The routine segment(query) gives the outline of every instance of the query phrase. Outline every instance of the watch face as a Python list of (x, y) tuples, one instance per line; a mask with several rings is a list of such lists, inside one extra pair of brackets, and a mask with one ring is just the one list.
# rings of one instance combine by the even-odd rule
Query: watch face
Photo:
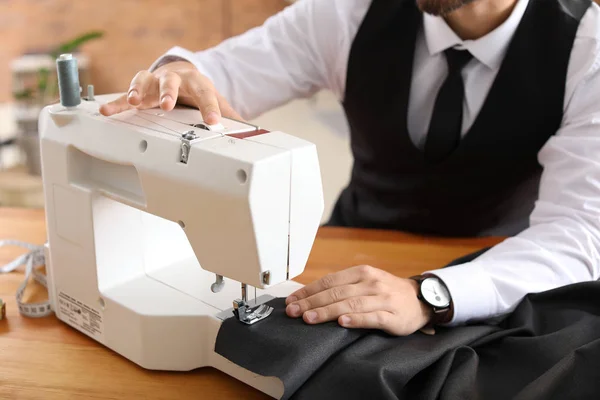
[(436, 278), (428, 278), (422, 281), (421, 288), (421, 294), (426, 301), (435, 307), (445, 307), (449, 306), (450, 302), (450, 295), (448, 291), (444, 285)]

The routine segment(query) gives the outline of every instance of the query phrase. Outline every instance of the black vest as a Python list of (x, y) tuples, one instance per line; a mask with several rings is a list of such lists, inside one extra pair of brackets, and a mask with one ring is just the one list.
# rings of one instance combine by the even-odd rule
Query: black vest
[(563, 115), (565, 85), (572, 47), (580, 21), (591, 4), (591, 0), (531, 0), (508, 49), (504, 60), (483, 106), (474, 123), (453, 154), (441, 162), (434, 164), (426, 162), (423, 151), (413, 145), (407, 129), (407, 116), (416, 38), (422, 24), (423, 16), (413, 0), (373, 0), (352, 44), (349, 57), (345, 96), (342, 104), (349, 124), (354, 162), (350, 183), (341, 194), (330, 221), (331, 225), (399, 230), (426, 234), (452, 236), (513, 235), (526, 228), (537, 197), (541, 168), (537, 159), (538, 153), (544, 145), (559, 129)]

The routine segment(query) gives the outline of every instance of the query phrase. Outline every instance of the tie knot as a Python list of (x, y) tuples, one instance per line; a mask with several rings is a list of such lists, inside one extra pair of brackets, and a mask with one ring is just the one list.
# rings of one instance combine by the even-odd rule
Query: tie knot
[(445, 51), (447, 61), (450, 75), (451, 74), (461, 71), (466, 64), (473, 58), (472, 54), (467, 50), (459, 50), (452, 48)]

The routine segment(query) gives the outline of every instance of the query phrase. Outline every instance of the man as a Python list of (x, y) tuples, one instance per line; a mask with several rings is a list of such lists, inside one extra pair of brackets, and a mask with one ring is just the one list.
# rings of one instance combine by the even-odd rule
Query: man
[(402, 279), (370, 266), (354, 266), (306, 286), (288, 298), (287, 314), (315, 324), (333, 320), (348, 328), (377, 328), (395, 335), (407, 335), (431, 324), (459, 325), (509, 314), (525, 295), (600, 277), (600, 8), (589, 0), (301, 0), (266, 21), (264, 25), (207, 50), (195, 52), (176, 47), (134, 77), (127, 95), (101, 108), (106, 116), (134, 107), (157, 107), (169, 110), (178, 102), (197, 106), (208, 124), (216, 124), (221, 116), (248, 119), (295, 98), (308, 96), (322, 89), (332, 90), (340, 99), (348, 119), (355, 162), (349, 186), (341, 193), (330, 224), (400, 230), (434, 235), (457, 236), (507, 235), (511, 237), (478, 257), (454, 266), (426, 272), (416, 279)]

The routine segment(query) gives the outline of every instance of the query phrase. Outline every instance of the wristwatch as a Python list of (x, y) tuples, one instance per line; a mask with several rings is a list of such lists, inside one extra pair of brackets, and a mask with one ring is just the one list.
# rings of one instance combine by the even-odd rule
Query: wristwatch
[(452, 318), (453, 312), (451, 295), (443, 281), (436, 276), (431, 274), (426, 274), (410, 277), (418, 283), (419, 286), (417, 298), (431, 308), (433, 312), (431, 324), (436, 325), (449, 322)]

